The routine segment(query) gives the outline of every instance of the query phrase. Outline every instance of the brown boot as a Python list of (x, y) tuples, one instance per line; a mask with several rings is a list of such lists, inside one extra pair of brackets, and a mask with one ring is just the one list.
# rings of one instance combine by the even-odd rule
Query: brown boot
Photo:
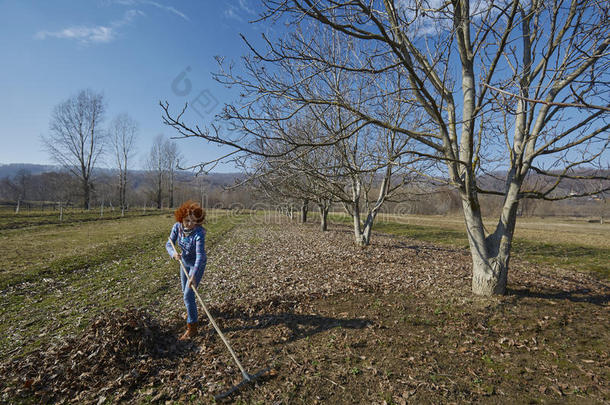
[(191, 339), (192, 338), (197, 336), (198, 334), (197, 328), (197, 324), (196, 322), (194, 323), (187, 323), (187, 329), (185, 332), (178, 340), (182, 341)]

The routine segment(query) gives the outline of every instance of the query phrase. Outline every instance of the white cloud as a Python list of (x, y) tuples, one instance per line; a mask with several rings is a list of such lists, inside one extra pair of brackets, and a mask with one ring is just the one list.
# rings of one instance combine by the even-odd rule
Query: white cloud
[(162, 10), (167, 11), (176, 15), (187, 21), (190, 21), (190, 18), (184, 13), (172, 6), (165, 5), (156, 1), (150, 0), (115, 0), (110, 2), (112, 3), (129, 6), (142, 5), (150, 5)]
[(186, 21), (190, 21), (190, 19), (186, 15), (175, 8), (171, 6), (167, 6), (154, 1), (146, 0), (140, 0), (141, 3), (151, 5), (160, 9), (168, 11), (186, 20)]
[(225, 9), (224, 13), (225, 17), (236, 20), (240, 22), (243, 22), (244, 20), (237, 12), (236, 8), (230, 4), (229, 8)]
[(112, 21), (109, 25), (89, 26), (73, 26), (57, 31), (39, 31), (35, 36), (36, 39), (43, 40), (48, 38), (71, 39), (76, 40), (84, 44), (95, 43), (108, 43), (115, 39), (117, 35), (118, 29), (130, 23), (135, 18), (140, 15), (144, 15), (144, 13), (138, 10), (128, 10), (120, 20)]
[(254, 10), (248, 5), (248, 1), (246, 0), (239, 0), (239, 5), (241, 9), (249, 14), (254, 15), (256, 14)]
[(114, 39), (115, 35), (111, 27), (101, 26), (92, 27), (76, 26), (63, 29), (63, 30), (53, 32), (47, 31), (41, 31), (36, 34), (34, 38), (43, 40), (50, 37), (54, 38), (71, 39), (75, 39), (83, 43), (89, 43), (93, 42), (98, 43), (106, 43), (111, 41)]
[(245, 21), (249, 18), (256, 15), (255, 11), (249, 4), (249, 0), (238, 0), (236, 3), (234, 0), (230, 0), (225, 2), (227, 8), (225, 9), (223, 13), (225, 17), (241, 22)]
[(115, 21), (110, 24), (115, 28), (118, 28), (125, 25), (129, 24), (132, 20), (138, 16), (143, 16), (146, 14), (145, 13), (139, 10), (129, 10), (124, 13), (123, 19)]

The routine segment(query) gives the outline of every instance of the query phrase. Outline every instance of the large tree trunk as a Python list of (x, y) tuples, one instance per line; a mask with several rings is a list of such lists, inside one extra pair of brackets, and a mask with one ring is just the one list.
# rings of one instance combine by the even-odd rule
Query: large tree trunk
[(169, 207), (172, 208), (174, 207), (174, 174), (172, 173), (170, 173), (169, 192)]
[(352, 212), (353, 226), (355, 242), (360, 246), (365, 246), (367, 243), (363, 239), (362, 226), (360, 222), (360, 211), (359, 207), (356, 203)]
[(306, 223), (307, 222), (307, 218), (309, 205), (309, 200), (305, 199), (304, 198), (302, 202), (301, 213), (301, 221), (302, 223)]
[(372, 230), (376, 216), (378, 212), (378, 209), (374, 209), (367, 214), (367, 217), (363, 224), (360, 224), (360, 213), (358, 213), (358, 226), (356, 226), (356, 216), (354, 216), (354, 226), (356, 243), (360, 246), (368, 246), (371, 240)]
[(124, 216), (124, 213), (126, 209), (126, 197), (127, 175), (125, 171), (121, 176), (120, 183), (120, 196), (121, 215)]
[[(358, 214), (358, 220), (354, 215), (354, 224), (355, 240), (358, 245), (362, 247), (370, 245), (372, 229), (374, 215), (372, 219), (370, 213), (364, 223), (365, 224), (360, 224), (360, 219), (359, 221), (360, 216)], [(358, 224), (355, 222), (358, 221)]]
[(495, 255), (489, 253), (497, 249), (497, 241), (490, 241), (482, 246), (477, 245), (478, 241), (473, 244), (471, 239), (471, 254), (473, 263), (472, 286), (472, 291), (474, 294), (488, 296), (505, 294), (506, 290), (508, 272), (509, 256), (497, 254)]
[(474, 294), (488, 296), (505, 294), (507, 283), (511, 248), (517, 216), (518, 204), (517, 194), (520, 186), (516, 183), (510, 184), (503, 206), (503, 210), (495, 230), (492, 234), (486, 236), (479, 204), (477, 198), (463, 198), (462, 202), (471, 254), (473, 263), (472, 290)]
[(318, 204), (318, 205), (320, 212), (320, 229), (323, 233), (324, 232), (328, 230), (328, 215), (330, 207), (330, 205), (328, 204)]
[(389, 186), (392, 173), (392, 169), (390, 165), (387, 166), (377, 200), (372, 208), (366, 200), (365, 201), (366, 210), (368, 211), (366, 219), (360, 227), (360, 212), (358, 208), (358, 227), (355, 226), (356, 238), (356, 242), (361, 246), (367, 246), (370, 244), (373, 225), (377, 214), (379, 211), (388, 194)]
[(367, 245), (363, 239), (362, 234), (362, 228), (360, 220), (361, 211), (360, 210), (361, 185), (360, 178), (355, 175), (351, 177), (352, 185), (352, 192), (351, 203), (344, 205), (352, 217), (355, 243), (361, 246)]
[(365, 246), (370, 244), (371, 237), (373, 225), (378, 211), (373, 209), (367, 216), (366, 220), (363, 225), (362, 229), (361, 242), (361, 246)]
[(158, 177), (157, 192), (156, 201), (157, 205), (157, 209), (161, 209), (162, 207), (162, 180), (161, 176)]
[(90, 184), (88, 180), (84, 180), (82, 184), (83, 188), (83, 207), (86, 211), (90, 209), (90, 199), (91, 189)]
[(371, 228), (366, 226), (363, 226), (361, 231), (359, 235), (357, 235), (356, 240), (357, 244), (362, 247), (368, 246), (370, 244), (371, 234)]

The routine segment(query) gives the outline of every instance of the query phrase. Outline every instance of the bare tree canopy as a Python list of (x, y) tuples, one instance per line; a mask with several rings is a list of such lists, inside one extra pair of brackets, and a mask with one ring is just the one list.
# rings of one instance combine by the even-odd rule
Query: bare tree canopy
[(116, 166), (118, 171), (119, 204), (123, 215), (127, 207), (127, 200), (126, 196), (129, 164), (135, 153), (134, 149), (138, 128), (137, 123), (128, 114), (124, 113), (115, 117), (111, 124), (110, 132)]
[(104, 117), (105, 107), (102, 94), (96, 93), (88, 89), (81, 92), (56, 106), (53, 111), (50, 124), (50, 134), (42, 137), (43, 144), (53, 160), (67, 168), (72, 173), (80, 179), (83, 192), (83, 205), (86, 210), (90, 208), (90, 197), (92, 186), (92, 172), (99, 158), (104, 151), (105, 135), (101, 127)]
[(177, 170), (179, 169), (183, 158), (181, 153), (177, 145), (173, 140), (167, 139), (161, 133), (155, 137), (151, 148), (145, 162), (145, 166), (150, 175), (153, 180), (154, 185), (154, 199), (158, 208), (162, 208), (164, 197), (164, 190), (167, 190), (168, 206), (174, 207), (174, 198), (176, 175)]
[[(164, 120), (185, 136), (195, 136), (234, 147), (236, 152), (257, 153), (251, 146), (272, 127), (277, 134), (287, 120), (312, 107), (340, 108), (362, 123), (409, 136), (417, 145), (407, 152), (436, 161), (438, 180), (449, 182), (460, 194), (473, 263), (472, 290), (481, 295), (503, 294), (506, 290), (510, 254), (519, 203), (522, 198), (559, 199), (598, 194), (610, 188), (607, 171), (610, 137), (610, 2), (595, 0), (489, 0), (485, 1), (387, 0), (379, 1), (339, 0), (263, 0), (267, 8), (262, 21), (279, 21), (294, 29), (275, 39), (265, 37), (266, 49), (257, 49), (249, 43), (251, 51), (238, 71), (223, 63), (218, 77), (221, 82), (242, 89), (242, 102), (226, 106), (223, 117), (234, 126), (230, 132), (217, 127), (203, 131), (171, 114), (164, 104)], [(487, 230), (484, 225), (479, 197), (482, 192), (503, 196), (503, 208), (494, 228)], [(400, 112), (416, 107), (422, 124), (415, 128), (389, 118), (378, 106), (390, 96)], [(358, 98), (346, 96), (345, 88), (323, 79), (328, 71), (342, 71), (349, 91), (362, 87), (351, 85), (362, 81), (381, 91), (362, 92)], [(337, 58), (329, 49), (329, 35), (349, 45), (350, 58)], [(573, 180), (592, 183), (580, 193), (568, 193), (562, 185)], [(496, 176), (503, 185), (487, 188), (482, 176)], [(297, 149), (308, 145), (288, 137), (290, 147)], [(333, 135), (316, 146), (338, 142), (342, 136)], [(548, 181), (525, 182), (534, 173)]]
[(182, 155), (175, 141), (167, 140), (163, 143), (162, 152), (166, 166), (165, 168), (167, 176), (169, 204), (170, 208), (174, 207), (174, 200), (175, 182), (176, 172), (181, 164), (183, 159)]

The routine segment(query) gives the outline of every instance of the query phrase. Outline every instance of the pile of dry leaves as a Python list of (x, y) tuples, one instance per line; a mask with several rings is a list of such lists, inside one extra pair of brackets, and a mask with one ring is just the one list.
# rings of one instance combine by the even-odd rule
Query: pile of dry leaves
[(43, 402), (69, 398), (76, 400), (91, 399), (91, 394), (101, 399), (106, 391), (127, 393), (131, 387), (137, 386), (151, 370), (147, 365), (152, 359), (171, 356), (177, 354), (178, 350), (173, 336), (144, 310), (134, 308), (111, 311), (99, 317), (88, 326), (81, 336), (69, 339), (62, 344), (36, 350), (25, 358), (0, 365), (0, 374), (12, 380), (4, 382), (9, 386), (3, 390), (3, 398), (14, 398), (24, 395), (29, 396), (33, 394)]

